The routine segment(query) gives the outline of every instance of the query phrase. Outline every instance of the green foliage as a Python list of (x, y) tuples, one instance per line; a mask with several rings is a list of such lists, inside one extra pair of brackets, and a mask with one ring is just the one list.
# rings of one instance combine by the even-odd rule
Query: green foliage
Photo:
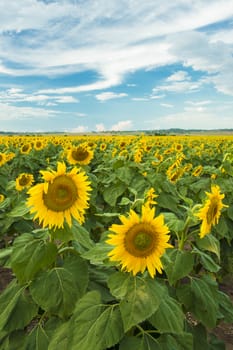
[[(66, 149), (80, 142), (92, 143), (92, 138), (78, 138), (50, 139), (40, 151), (33, 149), (27, 154), (22, 154), (16, 144), (9, 139), (7, 146), (0, 144), (1, 150), (15, 153), (15, 157), (0, 167), (0, 194), (4, 196), (0, 204), (0, 233), (1, 237), (0, 262), (13, 273), (13, 281), (0, 293), (0, 350), (93, 350), (223, 350), (225, 345), (211, 333), (219, 322), (233, 323), (233, 307), (231, 299), (218, 287), (225, 277), (232, 279), (233, 203), (233, 172), (232, 139), (208, 139), (185, 138), (179, 141), (182, 145), (182, 150), (176, 149), (177, 138), (136, 136), (122, 138), (112, 137), (94, 138), (93, 145), (94, 157), (89, 165), (79, 165), (86, 172), (92, 189), (89, 207), (86, 211), (85, 221), (82, 225), (72, 218), (71, 227), (64, 221), (64, 227), (57, 229), (42, 228), (38, 221), (33, 219), (26, 204), (28, 196), (26, 188), (19, 192), (15, 189), (15, 179), (21, 172), (30, 172), (34, 176), (35, 184), (42, 182), (40, 170), (55, 169), (58, 161), (64, 161), (70, 171), (73, 167), (66, 158)], [(139, 214), (142, 206), (148, 201), (147, 194), (152, 188), (155, 194), (155, 216), (162, 215), (170, 233), (169, 243), (174, 247), (166, 249), (161, 258), (163, 272), (152, 279), (147, 271), (134, 276), (116, 262), (109, 260), (110, 245), (106, 243), (112, 224), (120, 224), (120, 215), (127, 217), (130, 208)], [(200, 239), (201, 221), (196, 214), (204, 206), (212, 185), (218, 185), (225, 196), (219, 220), (211, 225), (210, 232)], [(177, 169), (177, 163), (181, 176), (174, 180), (169, 177), (169, 169)], [(203, 167), (199, 175), (191, 174), (199, 166)], [(141, 159), (134, 158), (136, 150), (140, 151)], [(102, 152), (100, 144), (106, 144), (106, 149)], [(194, 322), (190, 323), (189, 314)]]

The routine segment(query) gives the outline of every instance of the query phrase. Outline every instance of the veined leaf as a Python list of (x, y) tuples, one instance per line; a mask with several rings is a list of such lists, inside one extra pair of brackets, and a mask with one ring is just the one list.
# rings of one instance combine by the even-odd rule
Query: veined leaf
[(121, 316), (119, 308), (119, 305), (103, 305), (100, 298), (100, 293), (93, 291), (88, 293), (82, 298), (78, 302), (75, 309), (74, 314), (71, 319), (72, 335), (72, 343), (70, 348), (73, 350), (85, 350), (89, 349), (102, 350), (110, 347), (118, 343), (124, 334)]
[(32, 234), (25, 233), (17, 238), (14, 243), (11, 258), (11, 265), (14, 272), (19, 281), (23, 283), (31, 280), (37, 272), (46, 267), (50, 265), (54, 262), (57, 255), (57, 248), (55, 244), (46, 241), (42, 239), (38, 239), (34, 238)]
[(172, 285), (177, 281), (182, 278), (187, 276), (192, 270), (194, 265), (194, 256), (191, 252), (174, 249), (170, 250), (168, 249), (162, 258), (164, 269), (168, 277), (169, 283)]
[(152, 315), (158, 308), (160, 304), (163, 299), (165, 292), (165, 288), (161, 285), (155, 280), (150, 278), (133, 277), (129, 274), (123, 273), (114, 273), (110, 278), (108, 284), (110, 288), (112, 294), (117, 298), (121, 299), (120, 304), (120, 309), (123, 321), (124, 326), (124, 330), (127, 331), (133, 326), (143, 321)]
[(181, 305), (174, 299), (167, 295), (162, 301), (159, 306), (159, 307), (155, 313), (149, 318), (149, 322), (157, 329), (162, 333), (168, 332), (169, 333), (182, 333), (184, 330), (184, 314), (182, 310)]
[(76, 301), (82, 296), (86, 289), (88, 281), (88, 274), (86, 262), (84, 260), (78, 257), (66, 259), (63, 267), (56, 267), (49, 271), (42, 272), (32, 283), (30, 286), (30, 291), (34, 300), (38, 303), (42, 309), (62, 318), (66, 317), (72, 314)]

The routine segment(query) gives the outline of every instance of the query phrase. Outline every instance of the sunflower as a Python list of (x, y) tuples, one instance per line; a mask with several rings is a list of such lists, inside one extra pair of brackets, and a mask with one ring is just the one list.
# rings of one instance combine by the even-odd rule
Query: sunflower
[(120, 263), (122, 269), (131, 272), (135, 275), (139, 272), (144, 272), (146, 267), (152, 279), (157, 271), (161, 274), (163, 267), (160, 258), (164, 253), (166, 248), (172, 247), (168, 242), (170, 236), (168, 235), (169, 231), (168, 227), (164, 223), (164, 218), (162, 214), (155, 218), (155, 209), (145, 205), (142, 208), (142, 213), (139, 217), (134, 210), (130, 210), (129, 217), (120, 216), (121, 225), (113, 224), (109, 230), (113, 232), (107, 237), (109, 237), (106, 242), (115, 247), (108, 254), (111, 261), (116, 261)]
[(34, 178), (32, 174), (26, 173), (21, 173), (16, 179), (16, 189), (17, 191), (21, 191), (26, 188), (30, 187), (34, 181)]
[(154, 200), (154, 199), (159, 196), (155, 194), (155, 191), (153, 187), (151, 187), (145, 194), (145, 204), (150, 207), (158, 203)]
[(219, 186), (215, 185), (211, 187), (211, 192), (206, 192), (207, 198), (204, 205), (199, 211), (196, 215), (200, 220), (202, 220), (200, 231), (200, 238), (202, 238), (206, 235), (210, 233), (212, 226), (216, 225), (218, 223), (221, 213), (222, 208), (227, 206), (222, 203), (222, 199), (226, 196), (224, 194), (220, 194), (220, 190)]
[(32, 147), (31, 143), (26, 143), (22, 145), (20, 149), (20, 152), (23, 154), (29, 154), (32, 149)]
[(0, 153), (0, 166), (3, 166), (7, 161), (7, 157), (5, 153), (1, 152)]
[(196, 177), (200, 176), (201, 172), (202, 174), (203, 169), (202, 165), (197, 166), (194, 170), (193, 169), (192, 176)]
[(39, 219), (39, 223), (43, 225), (43, 227), (56, 228), (64, 227), (64, 221), (66, 221), (71, 228), (72, 217), (76, 219), (79, 223), (83, 223), (85, 210), (88, 208), (89, 192), (91, 190), (90, 183), (87, 178), (86, 174), (75, 167), (70, 172), (66, 172), (66, 165), (62, 162), (58, 162), (57, 171), (41, 171), (42, 176), (45, 181), (44, 183), (38, 184), (29, 189), (28, 193), (30, 196), (27, 202), (27, 206), (31, 207), (30, 212), (35, 214), (34, 219)]
[(67, 153), (67, 159), (70, 164), (88, 165), (92, 159), (94, 155), (94, 152), (86, 145), (81, 145), (74, 147), (74, 146), (69, 149)]

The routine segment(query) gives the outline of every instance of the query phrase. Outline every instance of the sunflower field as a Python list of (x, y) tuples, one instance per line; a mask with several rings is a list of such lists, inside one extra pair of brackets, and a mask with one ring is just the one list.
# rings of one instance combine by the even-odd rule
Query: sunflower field
[(220, 288), (224, 280), (233, 281), (233, 136), (152, 136), (142, 135), (22, 135), (0, 136), (0, 257), (1, 271), (9, 272), (10, 278), (2, 289), (0, 296), (0, 350), (79, 350), (221, 350), (226, 348), (224, 342), (215, 335), (214, 330), (220, 323), (233, 323), (233, 307), (230, 297)]

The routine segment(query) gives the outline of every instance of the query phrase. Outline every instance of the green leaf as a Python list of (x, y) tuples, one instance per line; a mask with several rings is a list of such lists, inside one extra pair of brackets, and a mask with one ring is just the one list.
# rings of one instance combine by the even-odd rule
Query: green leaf
[(0, 330), (6, 329), (9, 332), (24, 328), (32, 319), (36, 315), (38, 310), (37, 306), (28, 295), (25, 290), (26, 287), (21, 287), (15, 283), (17, 282), (13, 280), (0, 296)]
[(108, 254), (112, 249), (112, 248), (109, 244), (105, 243), (96, 243), (95, 246), (88, 251), (82, 254), (82, 257), (88, 260), (93, 264), (103, 264), (103, 261), (107, 259), (108, 259)]
[(183, 231), (185, 224), (183, 220), (179, 220), (177, 216), (174, 213), (166, 212), (164, 213), (163, 213), (165, 220), (166, 223), (171, 231), (178, 233)]
[(74, 221), (72, 226), (71, 229), (75, 241), (76, 241), (83, 247), (86, 249), (91, 249), (95, 244), (91, 239), (88, 231), (76, 221)]
[(25, 332), (21, 330), (22, 331), (15, 331), (11, 333), (10, 334), (7, 338), (6, 337), (2, 343), (1, 341), (1, 350), (25, 350)]
[(198, 237), (196, 238), (196, 242), (199, 249), (203, 249), (211, 252), (216, 254), (220, 262), (220, 244), (218, 239), (211, 234), (209, 234), (202, 238), (202, 239)]
[(26, 233), (17, 238), (14, 243), (11, 258), (11, 264), (13, 271), (20, 282), (23, 283), (31, 280), (37, 272), (50, 265), (55, 261), (57, 254), (57, 247), (52, 243), (46, 241), (42, 239), (38, 239), (34, 238), (32, 234), (28, 234)]
[(38, 324), (27, 337), (25, 345), (24, 350), (32, 350), (30, 349), (37, 350), (43, 350), (48, 349), (49, 342), (49, 338), (47, 334), (41, 324)]
[(192, 270), (194, 265), (194, 256), (191, 252), (178, 250), (176, 249), (167, 249), (166, 253), (163, 255), (162, 260), (163, 266), (168, 278), (170, 284), (172, 285), (174, 284), (180, 279), (187, 276)]
[(22, 203), (21, 203), (13, 208), (7, 215), (7, 216), (12, 217), (19, 217), (23, 216), (29, 212), (29, 208), (26, 206), (24, 202)]
[(121, 182), (114, 184), (112, 184), (112, 186), (105, 189), (103, 193), (104, 200), (112, 207), (114, 207), (116, 204), (116, 200), (117, 202), (118, 197), (124, 193), (127, 187), (127, 185)]
[(124, 326), (124, 330), (127, 331), (133, 326), (143, 321), (152, 315), (158, 308), (164, 296), (165, 288), (156, 281), (150, 278), (134, 277), (129, 274), (117, 272), (111, 276), (108, 282), (109, 287), (111, 292), (116, 298), (121, 299), (120, 305), (120, 309), (123, 321)]
[(205, 269), (211, 272), (218, 272), (220, 270), (220, 266), (216, 264), (212, 258), (207, 254), (201, 251), (194, 247), (193, 252), (195, 252), (200, 256), (200, 260), (202, 264)]
[(191, 332), (193, 336), (193, 350), (204, 350), (208, 349), (207, 332), (205, 327), (200, 323), (195, 326), (192, 326), (188, 324), (187, 330)]
[(174, 299), (167, 295), (162, 301), (159, 306), (159, 307), (155, 313), (149, 318), (149, 322), (157, 329), (162, 333), (182, 333), (184, 329), (184, 314), (182, 310), (181, 305)]
[(190, 284), (183, 285), (177, 288), (177, 295), (181, 303), (185, 305), (187, 311), (192, 312), (196, 319), (200, 321), (207, 327), (211, 328), (215, 327), (217, 319), (219, 315), (219, 310), (218, 295), (217, 286), (216, 282), (212, 281), (208, 276), (205, 276), (201, 278), (192, 278)]
[(179, 200), (174, 196), (164, 192), (161, 192), (157, 199), (156, 200), (158, 203), (159, 207), (168, 209), (172, 211), (173, 213), (177, 213), (179, 212), (178, 207)]
[(229, 218), (233, 221), (233, 205), (230, 205), (227, 210), (227, 214)]
[(120, 205), (122, 206), (127, 205), (133, 202), (128, 198), (126, 197), (122, 197), (122, 198), (119, 204)]
[(73, 261), (73, 259), (66, 261), (63, 267), (56, 267), (49, 271), (41, 272), (39, 276), (34, 280), (30, 286), (30, 291), (33, 298), (42, 309), (62, 318), (66, 317), (72, 314), (76, 301), (81, 297), (85, 290), (87, 285), (87, 267), (81, 258), (76, 257), (77, 261)]
[(12, 248), (3, 248), (5, 249), (1, 249), (0, 252), (0, 259), (3, 259), (10, 256), (12, 252)]
[(68, 322), (63, 323), (58, 327), (56, 328), (52, 335), (48, 348), (44, 348), (46, 349), (51, 350), (62, 350), (69, 349), (71, 350), (70, 344), (71, 338), (71, 333), (72, 331), (70, 321)]
[(144, 332), (142, 337), (132, 337), (134, 336), (125, 337), (120, 344), (120, 346), (119, 350), (129, 350), (133, 349), (138, 350), (162, 350), (162, 348), (159, 343), (157, 339), (156, 339), (148, 333)]
[(102, 350), (110, 347), (118, 343), (123, 336), (123, 327), (119, 309), (119, 305), (104, 305), (101, 303), (100, 294), (96, 290), (88, 293), (82, 298), (78, 302), (75, 309), (74, 314), (71, 319), (71, 326), (73, 331), (71, 349), (74, 350), (85, 350), (89, 349)]
[(10, 204), (11, 202), (10, 198), (5, 198), (0, 204), (0, 210), (3, 209), (7, 208)]
[(233, 304), (229, 296), (224, 293), (220, 291), (218, 291), (218, 299), (220, 310), (224, 317), (224, 322), (231, 323), (233, 323)]
[(189, 333), (184, 333), (182, 334), (171, 334), (173, 335), (167, 334), (163, 334), (159, 339), (159, 343), (161, 344), (162, 348), (162, 350), (182, 350), (193, 350), (193, 338), (191, 334)]
[(125, 166), (123, 167), (116, 169), (115, 173), (118, 179), (120, 180), (128, 186), (129, 184), (130, 186), (131, 181), (135, 174), (135, 171), (132, 169)]

